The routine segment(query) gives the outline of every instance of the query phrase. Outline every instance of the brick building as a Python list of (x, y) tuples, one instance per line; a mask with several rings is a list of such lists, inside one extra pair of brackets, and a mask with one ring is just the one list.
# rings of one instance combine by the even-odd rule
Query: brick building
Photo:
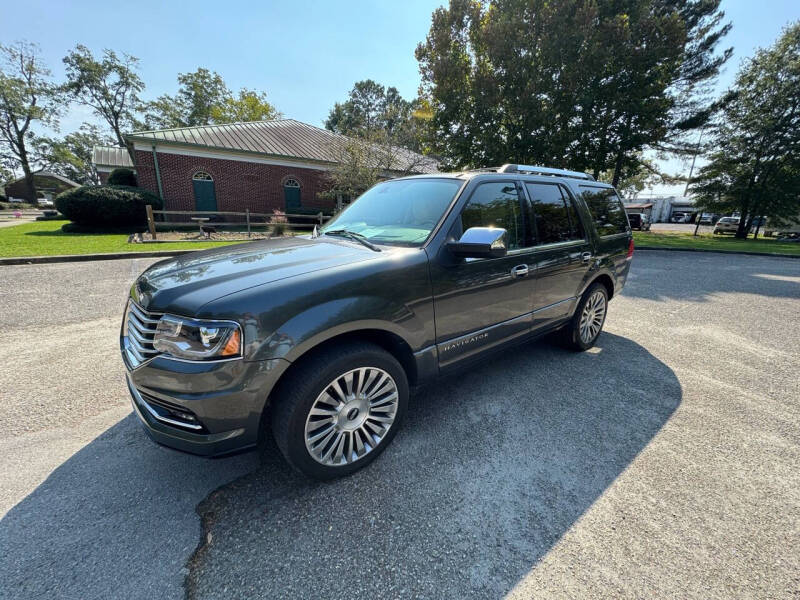
[[(323, 129), (290, 119), (271, 121), (251, 122), (136, 132), (125, 136), (133, 155), (138, 185), (162, 196), (167, 210), (202, 210), (268, 213), (275, 209), (293, 213), (333, 208), (334, 200), (319, 199), (318, 194), (329, 187), (325, 176), (341, 155), (341, 144), (348, 139)], [(419, 173), (436, 171), (436, 163), (413, 152), (403, 151), (396, 161), (398, 171)], [(387, 177), (400, 173), (388, 172)]]

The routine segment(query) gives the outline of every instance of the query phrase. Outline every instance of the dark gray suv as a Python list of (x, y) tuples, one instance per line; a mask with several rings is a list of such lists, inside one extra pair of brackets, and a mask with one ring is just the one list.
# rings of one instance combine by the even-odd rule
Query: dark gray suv
[(566, 346), (581, 351), (593, 346), (604, 324), (608, 303), (624, 286), (633, 252), (633, 240), (624, 209), (613, 188), (582, 173), (516, 164), (493, 169), (393, 179), (372, 187), (318, 232), (309, 236), (260, 241), (194, 253), (154, 264), (133, 284), (122, 327), (121, 346), (134, 407), (151, 438), (167, 446), (204, 455), (218, 455), (253, 447), (271, 430), (282, 453), (293, 466), (309, 476), (324, 479), (351, 473), (369, 463), (389, 444), (402, 422), (410, 389), (492, 353), (556, 330)]

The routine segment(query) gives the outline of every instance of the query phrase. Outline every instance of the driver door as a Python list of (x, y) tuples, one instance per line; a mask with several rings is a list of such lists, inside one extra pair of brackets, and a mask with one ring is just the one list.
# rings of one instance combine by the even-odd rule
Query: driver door
[(458, 259), (451, 256), (445, 243), (439, 253), (438, 260), (431, 261), (431, 268), (436, 324), (436, 340), (440, 367), (444, 368), (530, 332), (535, 263), (530, 233), (526, 223), (522, 191), (514, 180), (482, 182), (473, 191), (458, 220), (450, 231), (450, 239), (459, 239), (463, 231), (471, 227), (496, 227), (506, 229), (508, 254), (502, 258)]

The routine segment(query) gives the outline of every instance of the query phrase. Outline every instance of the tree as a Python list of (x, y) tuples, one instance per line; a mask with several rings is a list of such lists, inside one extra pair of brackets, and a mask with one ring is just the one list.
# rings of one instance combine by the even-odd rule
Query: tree
[(101, 131), (96, 125), (84, 123), (78, 131), (67, 135), (61, 140), (46, 140), (47, 148), (41, 152), (44, 164), (47, 169), (84, 185), (100, 185), (100, 179), (93, 163), (93, 147), (113, 144), (113, 139)]
[(800, 213), (800, 21), (786, 28), (773, 47), (760, 50), (744, 64), (737, 75), (734, 86), (714, 132), (713, 150), (706, 165), (701, 168), (691, 187), (701, 205), (715, 212), (740, 212), (740, 222), (736, 237), (745, 238), (755, 217), (765, 216), (777, 219), (792, 217)]
[(67, 81), (64, 88), (78, 103), (92, 108), (96, 114), (106, 122), (112, 131), (118, 145), (125, 146), (123, 131), (130, 130), (134, 122), (134, 114), (139, 108), (140, 102), (139, 95), (144, 89), (144, 84), (137, 74), (138, 58), (124, 53), (119, 57), (113, 50), (105, 49), (99, 59), (95, 58), (87, 47), (80, 44), (62, 60), (66, 67), (66, 75)]
[(367, 139), (374, 138), (378, 132), (384, 132), (383, 137), (391, 140), (392, 144), (418, 152), (422, 150), (424, 120), (420, 118), (421, 101), (409, 101), (404, 99), (395, 87), (386, 88), (371, 79), (356, 82), (348, 95), (348, 99), (342, 103), (336, 102), (324, 124), (327, 129), (347, 136)]
[(281, 113), (271, 104), (267, 100), (266, 93), (248, 89), (243, 87), (239, 92), (237, 97), (230, 95), (219, 105), (213, 106), (211, 110), (211, 122), (221, 124), (227, 123), (271, 120), (281, 118)]
[(35, 123), (53, 128), (58, 126), (59, 106), (56, 101), (56, 88), (50, 80), (50, 72), (42, 63), (38, 55), (38, 48), (31, 44), (21, 42), (11, 46), (0, 45), (0, 57), (3, 61), (0, 65), (0, 147), (3, 151), (0, 159), (5, 167), (16, 171), (19, 167), (24, 174), (27, 200), (34, 203), (38, 200), (33, 174), (37, 155), (38, 139), (30, 127)]
[(267, 100), (265, 93), (243, 88), (234, 96), (218, 73), (202, 68), (190, 73), (182, 73), (178, 75), (179, 91), (175, 96), (163, 95), (145, 105), (144, 116), (144, 126), (149, 129), (169, 128), (228, 123), (232, 122), (264, 120), (279, 118), (280, 114)]
[(336, 164), (328, 173), (329, 187), (319, 195), (324, 198), (336, 200), (338, 206), (342, 202), (348, 202), (360, 195), (370, 187), (379, 181), (418, 172), (423, 162), (427, 160), (422, 156), (394, 143), (390, 135), (384, 130), (374, 130), (357, 137), (342, 137), (330, 146), (336, 158)]
[[(431, 103), (433, 148), (443, 154), (450, 167), (481, 166), (510, 162), (552, 164), (592, 172), (596, 177), (603, 171), (611, 171), (614, 184), (640, 169), (642, 151), (666, 140), (680, 115), (687, 130), (701, 121), (694, 103), (677, 113), (679, 91), (690, 95), (715, 76), (720, 64), (714, 49), (727, 27), (719, 27), (719, 0), (613, 0), (551, 2), (547, 0), (451, 0), (450, 6), (434, 11), (430, 33), (416, 51), (422, 75), (422, 92)], [(692, 113), (694, 121), (682, 119)]]

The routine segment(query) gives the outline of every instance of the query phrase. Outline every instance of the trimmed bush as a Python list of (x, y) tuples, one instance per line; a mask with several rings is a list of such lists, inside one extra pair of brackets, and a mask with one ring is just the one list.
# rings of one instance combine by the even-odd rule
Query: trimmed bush
[(148, 229), (146, 225), (129, 225), (125, 226), (119, 225), (114, 226), (102, 225), (92, 225), (70, 222), (61, 226), (61, 231), (65, 233), (96, 234), (120, 234), (143, 233)]
[(122, 226), (146, 226), (146, 205), (150, 204), (156, 210), (163, 209), (163, 202), (159, 197), (141, 188), (105, 185), (107, 186), (82, 186), (59, 194), (56, 200), (56, 208), (69, 220), (82, 225), (107, 227)]
[(135, 187), (137, 186), (137, 181), (135, 173), (131, 169), (125, 168), (116, 168), (110, 173), (107, 181), (108, 185), (113, 185)]

